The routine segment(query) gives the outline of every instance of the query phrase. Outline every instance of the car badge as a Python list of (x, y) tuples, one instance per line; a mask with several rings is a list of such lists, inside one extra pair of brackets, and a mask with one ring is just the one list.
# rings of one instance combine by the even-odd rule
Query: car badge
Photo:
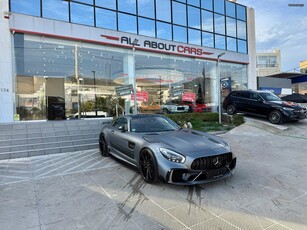
[(222, 165), (222, 162), (221, 157), (218, 156), (218, 157), (213, 158), (212, 162), (215, 167), (218, 168)]

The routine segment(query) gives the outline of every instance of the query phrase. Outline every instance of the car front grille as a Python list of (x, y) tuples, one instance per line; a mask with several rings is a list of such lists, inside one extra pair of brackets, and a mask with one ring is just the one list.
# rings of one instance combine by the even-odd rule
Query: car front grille
[(223, 154), (212, 156), (204, 157), (195, 159), (192, 163), (191, 165), (191, 169), (196, 170), (201, 170), (216, 169), (224, 167), (232, 161), (232, 154), (231, 152)]

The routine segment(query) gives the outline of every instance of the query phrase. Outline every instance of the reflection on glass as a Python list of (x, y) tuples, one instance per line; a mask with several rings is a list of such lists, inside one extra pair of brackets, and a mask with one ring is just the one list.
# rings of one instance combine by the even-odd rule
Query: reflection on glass
[(236, 37), (236, 20), (232, 18), (226, 17), (226, 25), (227, 35), (229, 36)]
[(220, 15), (218, 14), (214, 14), (214, 21), (215, 29), (215, 33), (223, 34), (224, 36), (225, 32), (225, 16)]
[(96, 6), (100, 6), (102, 7), (111, 9), (116, 10), (116, 0), (95, 0), (95, 2)]
[(118, 30), (120, 31), (132, 33), (136, 34), (137, 32), (136, 20), (136, 16), (128, 15), (129, 14), (118, 13)]
[(186, 0), (176, 0), (183, 3), (186, 3)]
[(209, 31), (209, 32), (213, 32), (213, 13), (205, 10), (202, 10), (202, 30)]
[(157, 38), (169, 40), (172, 40), (172, 33), (171, 33), (172, 31), (171, 24), (161, 22), (157, 22)]
[(89, 4), (93, 4), (93, 0), (74, 0), (77, 2), (85, 3)]
[(198, 6), (199, 8), (200, 4), (200, 0), (188, 0), (188, 4), (196, 6)]
[(116, 27), (116, 12), (108, 10), (100, 9), (101, 8), (96, 8), (96, 26), (98, 27), (114, 30), (118, 29)]
[(232, 2), (226, 1), (226, 15), (228, 16), (235, 17), (235, 4)]
[(212, 0), (201, 0), (201, 7), (204, 9), (211, 10), (212, 12), (213, 8)]
[(94, 24), (94, 15), (93, 8), (94, 7), (81, 4), (79, 4), (71, 2), (71, 22), (80, 24), (93, 26)]
[(174, 36), (173, 40), (176, 41), (180, 42), (187, 43), (187, 32), (185, 27), (177, 26), (173, 26), (173, 36)]
[(216, 33), (215, 38), (215, 48), (220, 49), (224, 49), (224, 50), (226, 49), (226, 45), (225, 36), (217, 35)]
[(28, 1), (22, 0), (17, 0), (13, 1), (10, 1), (11, 11), (13, 12), (35, 16), (40, 16), (40, 0), (26, 0)]
[(243, 53), (247, 53), (247, 42), (243, 40), (239, 40), (238, 38), (238, 52)]
[(151, 20), (143, 18), (139, 18), (138, 24), (139, 28), (139, 34), (142, 35), (153, 37), (155, 37), (155, 24), (154, 20)]
[(190, 44), (201, 45), (201, 34), (199, 30), (190, 29), (189, 27), (188, 32), (189, 41), (188, 43)]
[(58, 0), (44, 0), (42, 4), (42, 13), (43, 17), (53, 19), (65, 21), (68, 21), (69, 19), (68, 14), (69, 16), (68, 9), (68, 3), (64, 1), (58, 2)]
[(245, 22), (238, 20), (237, 21), (237, 31), (238, 35), (237, 33), (238, 38), (242, 39), (246, 39), (247, 38), (246, 33), (246, 22)]
[(156, 0), (156, 17), (159, 21), (160, 20), (168, 22), (171, 22), (171, 10), (170, 0)]
[(221, 13), (219, 14), (223, 14), (225, 13), (224, 8), (224, 2), (226, 1), (222, 0), (214, 0), (214, 12)]
[(138, 0), (138, 15), (146, 17), (153, 18), (155, 17), (154, 12), (154, 0)]
[(245, 21), (246, 21), (246, 7), (241, 5), (237, 5), (237, 18), (242, 20)]
[(195, 7), (188, 6), (188, 26), (193, 28), (200, 29), (200, 10), (199, 8), (195, 8)]
[(186, 26), (186, 5), (181, 3), (173, 2), (173, 23), (181, 25)]
[(136, 0), (121, 0), (119, 1), (118, 2), (118, 10), (121, 11), (133, 14), (136, 14)]
[(236, 39), (234, 38), (227, 37), (227, 50), (232, 51), (237, 51), (237, 48)]
[(202, 32), (202, 46), (211, 47), (213, 48), (214, 46), (214, 37), (212, 33), (204, 32)]

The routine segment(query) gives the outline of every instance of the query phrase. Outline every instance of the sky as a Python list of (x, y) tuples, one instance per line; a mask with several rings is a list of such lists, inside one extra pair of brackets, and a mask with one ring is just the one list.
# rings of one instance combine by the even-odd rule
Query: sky
[[(265, 52), (270, 52), (275, 48), (280, 49), (281, 55), (281, 70), (284, 72), (293, 72), (294, 69), (299, 70), (299, 65), (300, 61), (307, 60), (307, 0), (257, 0), (259, 1), (251, 0), (237, 0), (237, 3), (253, 8), (254, 8), (255, 12), (256, 42), (256, 53)], [(291, 6), (291, 4), (303, 4), (303, 6)]]

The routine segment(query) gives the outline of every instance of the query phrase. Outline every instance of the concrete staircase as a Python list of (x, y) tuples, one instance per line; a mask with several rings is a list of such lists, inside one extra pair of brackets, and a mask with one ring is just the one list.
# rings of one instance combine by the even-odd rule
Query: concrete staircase
[(8, 159), (33, 156), (76, 151), (98, 148), (98, 142), (99, 134), (102, 124), (111, 122), (113, 118), (100, 118), (98, 119), (70, 120), (42, 121), (16, 122), (7, 124), (8, 123), (0, 124), (0, 159)]

